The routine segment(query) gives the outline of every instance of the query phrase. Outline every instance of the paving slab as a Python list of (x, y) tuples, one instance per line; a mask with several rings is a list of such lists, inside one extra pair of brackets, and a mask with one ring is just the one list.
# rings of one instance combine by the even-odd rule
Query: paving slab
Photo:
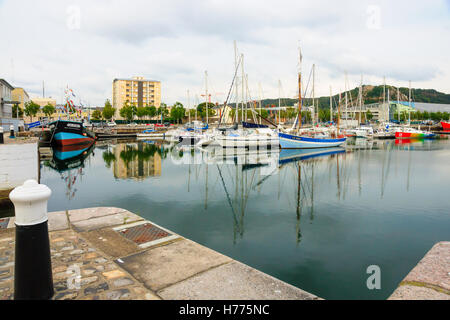
[(77, 209), (73, 210), (69, 210), (69, 216), (71, 223), (76, 222), (93, 218), (96, 218), (109, 215), (113, 215), (118, 213), (127, 212), (127, 210), (119, 208), (113, 207), (92, 207), (94, 208)]
[(437, 286), (450, 291), (450, 242), (439, 242), (432, 247), (424, 257), (405, 278), (402, 282), (419, 282)]
[[(48, 215), (48, 230), (51, 231), (55, 231), (67, 229), (69, 228), (69, 226), (67, 218), (65, 211), (59, 211), (57, 212), (49, 212)], [(10, 217), (9, 219), (8, 228), (15, 228), (15, 217)]]
[(232, 259), (189, 240), (184, 239), (162, 246), (149, 249), (147, 251), (127, 257), (121, 259), (122, 263), (119, 260), (119, 265), (130, 273), (134, 277), (145, 284), (147, 288), (156, 291), (181, 281), (212, 268), (223, 264), (232, 261)]
[(125, 210), (125, 211), (118, 213), (110, 215), (106, 215), (95, 218), (91, 218), (84, 220), (77, 221), (73, 222), (72, 220), (70, 221), (72, 225), (75, 229), (80, 232), (87, 231), (109, 227), (128, 224), (134, 222), (143, 220), (144, 219), (130, 212)]
[(408, 285), (401, 285), (389, 298), (389, 300), (450, 300), (450, 295), (446, 294), (447, 293), (440, 292), (430, 288)]
[(94, 230), (83, 233), (83, 237), (88, 240), (91, 244), (113, 258), (117, 258), (130, 255), (142, 251), (142, 249), (136, 244), (120, 235), (117, 231), (110, 229), (102, 229), (100, 230)]
[(421, 300), (425, 299), (448, 300), (450, 297), (450, 241), (436, 243), (427, 253), (424, 257), (410, 272), (403, 280), (398, 287), (389, 298), (393, 300), (405, 299), (406, 300)]
[(158, 291), (159, 296), (166, 300), (172, 299), (181, 300), (314, 300), (320, 298), (261, 272), (237, 261), (233, 261), (199, 274), (190, 278)]
[(48, 215), (48, 227), (49, 231), (55, 231), (67, 229), (69, 228), (69, 224), (67, 218), (66, 212), (62, 211), (58, 211), (60, 212), (50, 212)]

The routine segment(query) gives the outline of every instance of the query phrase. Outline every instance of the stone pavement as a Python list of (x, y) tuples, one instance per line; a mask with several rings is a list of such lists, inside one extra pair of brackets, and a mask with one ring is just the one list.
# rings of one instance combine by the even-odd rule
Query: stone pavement
[(399, 286), (389, 298), (391, 300), (450, 300), (450, 242), (438, 242), (432, 248), (418, 264), (403, 280)]
[[(53, 274), (55, 292), (54, 299), (187, 299), (245, 299), (296, 299), (303, 300), (320, 299), (315, 296), (178, 235), (123, 209), (106, 207), (102, 207), (49, 213), (49, 227)], [(0, 299), (12, 299), (14, 278), (14, 217), (0, 220)]]

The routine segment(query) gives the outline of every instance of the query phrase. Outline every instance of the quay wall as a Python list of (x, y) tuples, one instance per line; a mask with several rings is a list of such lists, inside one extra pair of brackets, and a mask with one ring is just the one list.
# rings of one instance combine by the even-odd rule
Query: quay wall
[(39, 163), (38, 162), (38, 144), (34, 142), (35, 143), (13, 144), (6, 144), (0, 145), (0, 202), (5, 199), (8, 200), (9, 191), (18, 186), (28, 179), (33, 179), (38, 180)]

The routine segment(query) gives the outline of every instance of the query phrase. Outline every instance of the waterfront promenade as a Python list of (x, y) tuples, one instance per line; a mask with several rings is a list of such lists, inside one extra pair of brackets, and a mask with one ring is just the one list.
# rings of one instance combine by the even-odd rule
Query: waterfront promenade
[[(108, 207), (101, 207), (49, 213), (48, 221), (55, 293), (53, 299), (76, 299), (89, 300), (100, 299), (191, 300), (238, 299), (249, 300), (253, 299), (270, 300), (280, 299), (297, 300), (314, 300), (318, 297), (270, 276), (163, 228), (124, 209)], [(14, 217), (0, 219), (0, 300), (13, 299), (14, 277), (14, 260), (15, 232)]]

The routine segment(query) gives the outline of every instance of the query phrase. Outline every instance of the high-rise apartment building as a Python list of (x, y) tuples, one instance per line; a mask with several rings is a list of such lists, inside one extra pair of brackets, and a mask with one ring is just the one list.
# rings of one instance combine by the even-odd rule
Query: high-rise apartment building
[(112, 98), (112, 104), (115, 109), (116, 107), (116, 114), (115, 118), (120, 119), (120, 110), (124, 105), (126, 101), (137, 107), (146, 106), (154, 106), (159, 108), (161, 103), (161, 85), (160, 81), (150, 80), (145, 79), (142, 77), (134, 77), (130, 79), (113, 79)]

